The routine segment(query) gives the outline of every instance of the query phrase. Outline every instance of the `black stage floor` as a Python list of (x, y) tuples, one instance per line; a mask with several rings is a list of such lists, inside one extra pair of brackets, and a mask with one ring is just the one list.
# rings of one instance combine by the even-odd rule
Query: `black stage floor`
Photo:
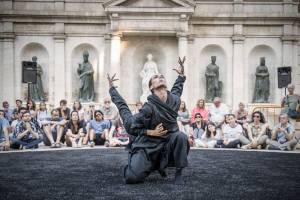
[(185, 185), (177, 186), (173, 184), (174, 169), (167, 170), (169, 178), (163, 179), (156, 172), (150, 175), (144, 184), (132, 185), (125, 185), (122, 181), (120, 170), (121, 166), (127, 162), (127, 152), (123, 149), (90, 149), (55, 151), (4, 153), (0, 153), (0, 200), (9, 199), (15, 200), (20, 199), (57, 199), (61, 200), (68, 199), (86, 199), (90, 200), (97, 199), (149, 199), (153, 200), (160, 199), (270, 199), (300, 199), (300, 153), (287, 153), (244, 151), (228, 151), (192, 149), (189, 156), (189, 166), (184, 172)]

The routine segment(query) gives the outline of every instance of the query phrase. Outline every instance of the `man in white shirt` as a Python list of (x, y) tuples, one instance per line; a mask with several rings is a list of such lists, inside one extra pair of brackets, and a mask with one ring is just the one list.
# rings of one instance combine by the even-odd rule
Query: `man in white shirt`
[(221, 98), (219, 97), (215, 97), (213, 103), (209, 109), (209, 120), (213, 122), (218, 126), (222, 124), (223, 123), (225, 119), (225, 115), (228, 114), (229, 114), (229, 110), (228, 106), (222, 103), (221, 102)]

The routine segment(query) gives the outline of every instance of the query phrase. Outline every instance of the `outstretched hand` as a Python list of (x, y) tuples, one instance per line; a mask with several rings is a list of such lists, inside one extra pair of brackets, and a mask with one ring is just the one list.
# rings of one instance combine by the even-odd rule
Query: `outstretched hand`
[(116, 74), (116, 72), (111, 78), (109, 74), (107, 74), (107, 78), (109, 82), (109, 87), (116, 87), (114, 84), (115, 81), (120, 80), (115, 78)]
[(185, 55), (182, 60), (179, 56), (178, 62), (180, 66), (176, 68), (172, 69), (174, 70), (180, 75), (184, 75), (184, 63), (186, 59)]

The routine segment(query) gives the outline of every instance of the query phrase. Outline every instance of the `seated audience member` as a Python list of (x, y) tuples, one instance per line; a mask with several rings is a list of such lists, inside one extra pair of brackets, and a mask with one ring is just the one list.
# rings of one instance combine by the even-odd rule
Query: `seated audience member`
[(112, 138), (113, 132), (114, 134), (116, 124), (118, 121), (120, 117), (119, 114), (117, 107), (112, 103), (110, 97), (106, 97), (104, 100), (104, 106), (100, 109), (103, 113), (104, 115), (104, 119), (109, 120), (111, 121), (112, 125), (109, 131), (109, 138)]
[(42, 102), (40, 102), (39, 108), (36, 112), (37, 120), (39, 122), (40, 126), (43, 121), (47, 121), (51, 118), (50, 114), (47, 109), (46, 104), (43, 100)]
[(66, 137), (66, 143), (68, 147), (78, 147), (78, 148), (82, 147), (82, 141), (85, 136), (86, 132), (87, 134), (86, 128), (86, 124), (84, 121), (80, 121), (79, 118), (78, 112), (76, 111), (72, 111), (71, 114), (71, 118), (66, 125), (65, 129)]
[(84, 115), (84, 110), (80, 101), (74, 101), (73, 106), (73, 111), (77, 111), (79, 115), (79, 119), (81, 120), (85, 120)]
[(203, 99), (199, 99), (197, 102), (196, 106), (192, 111), (191, 117), (192, 115), (191, 123), (194, 123), (195, 122), (195, 118), (194, 117), (196, 113), (200, 113), (203, 118), (204, 121), (207, 122), (208, 122), (208, 117), (209, 113), (208, 112), (205, 108), (205, 100)]
[(136, 101), (135, 107), (133, 113), (134, 114), (140, 113), (139, 112), (141, 108), (142, 108), (143, 104), (142, 102), (138, 101), (137, 103)]
[(208, 124), (206, 128), (205, 133), (202, 135), (203, 147), (208, 148), (214, 148), (217, 143), (216, 134), (217, 134), (216, 129), (216, 125), (212, 122), (208, 122)]
[(109, 146), (111, 147), (115, 147), (124, 146), (128, 145), (129, 141), (129, 135), (126, 131), (120, 117), (120, 119), (116, 125), (116, 128), (112, 139), (110, 139)]
[(34, 101), (32, 100), (28, 100), (26, 105), (27, 107), (26, 108), (30, 113), (32, 118), (36, 119), (36, 105)]
[(243, 145), (246, 145), (250, 143), (250, 142), (243, 134), (243, 130), (241, 125), (237, 123), (236, 124), (236, 119), (234, 114), (228, 114), (228, 124), (224, 125), (222, 132), (223, 132), (223, 144), (217, 144), (222, 146), (220, 147), (229, 148), (237, 148), (240, 143)]
[(25, 107), (21, 107), (20, 109), (19, 107), (19, 111), (17, 115), (18, 116), (11, 124), (11, 130), (12, 128), (11, 132), (15, 132), (14, 131), (18, 123), (20, 123), (22, 121), (22, 117), (23, 113), (27, 112), (27, 109)]
[(222, 103), (221, 104), (221, 99), (219, 97), (215, 97), (217, 98), (214, 98), (214, 101), (209, 110), (209, 117), (210, 121), (211, 121), (216, 124), (216, 125), (219, 129), (225, 119), (225, 115), (228, 114), (229, 114), (229, 110), (228, 106)]
[(94, 113), (96, 109), (95, 104), (91, 102), (88, 107), (85, 111), (84, 116), (84, 118), (87, 123), (92, 120), (94, 119)]
[(249, 144), (244, 146), (243, 148), (248, 148), (255, 149), (259, 148), (260, 149), (263, 147), (261, 146), (265, 146), (268, 136), (266, 134), (266, 130), (267, 132), (268, 125), (265, 120), (263, 113), (259, 111), (255, 111), (252, 115), (251, 122), (247, 125), (247, 129), (248, 135), (250, 142)]
[(70, 108), (67, 107), (67, 101), (63, 99), (63, 100), (60, 101), (60, 107), (58, 108), (57, 109), (59, 113), (59, 117), (64, 118), (62, 119), (69, 120), (70, 118), (70, 114), (71, 112)]
[(31, 115), (29, 111), (26, 111), (22, 113), (22, 121), (19, 123), (17, 125), (14, 131), (13, 137), (11, 138), (12, 142), (12, 148), (19, 148), (21, 145), (21, 149), (24, 147), (28, 149), (31, 148), (38, 148), (38, 144), (42, 141), (42, 137), (39, 135), (38, 131), (38, 127), (36, 127), (36, 124), (31, 121)]
[(288, 115), (286, 114), (280, 114), (279, 119), (279, 124), (278, 124), (273, 128), (272, 135), (271, 139), (267, 139), (266, 143), (268, 144), (267, 149), (272, 150), (285, 150), (290, 151), (294, 149), (300, 138), (295, 136), (295, 130), (294, 126), (290, 123), (288, 121)]
[(247, 123), (248, 113), (246, 109), (245, 111), (245, 104), (241, 102), (240, 101), (239, 106), (238, 110), (235, 112), (236, 120), (237, 118), (237, 123), (242, 124), (240, 125), (245, 125), (243, 124)]
[(13, 109), (9, 108), (9, 103), (6, 101), (5, 100), (2, 104), (4, 113), (4, 117), (9, 121), (10, 124), (12, 121)]
[(195, 118), (195, 122), (191, 124), (190, 135), (191, 133), (193, 140), (194, 138), (194, 146), (199, 147), (204, 147), (205, 145), (203, 144), (202, 137), (204, 133), (206, 126), (206, 124), (203, 119), (200, 113), (196, 113), (194, 117)]
[(8, 151), (10, 148), (9, 131), (8, 132), (9, 126), (9, 121), (3, 116), (5, 116), (5, 112), (4, 110), (0, 110), (0, 152), (1, 150)]
[(22, 100), (18, 99), (14, 102), (16, 103), (16, 107), (14, 108), (13, 112), (15, 112), (19, 113), (19, 109), (21, 108), (23, 103)]
[(45, 133), (44, 142), (44, 143), (46, 146), (50, 146), (52, 148), (60, 148), (63, 144), (65, 140), (63, 136), (64, 130), (64, 128), (67, 122), (65, 119), (59, 117), (59, 113), (58, 110), (55, 109), (51, 111), (51, 117), (42, 121), (41, 120), (42, 127)]
[[(293, 84), (290, 84), (287, 86), (288, 90), (288, 94), (282, 99), (281, 104), (281, 105), (283, 108), (281, 112), (282, 114), (284, 113), (288, 115), (292, 111), (297, 111), (297, 109), (300, 103), (300, 97), (299, 95), (294, 93), (295, 87)], [(290, 124), (291, 122), (295, 127), (296, 119), (293, 119), (291, 116), (287, 116), (289, 117)]]
[(178, 124), (179, 130), (186, 134), (187, 135), (189, 134), (190, 120), (189, 113), (186, 107), (186, 105), (184, 101), (181, 101), (180, 106), (178, 112), (177, 122)]
[(109, 120), (105, 120), (102, 111), (98, 110), (96, 110), (95, 113), (94, 120), (91, 120), (89, 124), (89, 137), (90, 141), (89, 143), (91, 147), (95, 146), (95, 144), (97, 145), (101, 145), (105, 144), (105, 146), (108, 146), (109, 144), (109, 129), (111, 125), (111, 123)]

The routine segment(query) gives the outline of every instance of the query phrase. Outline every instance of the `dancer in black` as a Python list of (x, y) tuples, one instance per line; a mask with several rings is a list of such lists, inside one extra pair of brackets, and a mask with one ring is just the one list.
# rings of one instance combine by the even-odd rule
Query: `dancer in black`
[(111, 77), (108, 75), (110, 90), (109, 90), (112, 100), (116, 105), (123, 120), (124, 126), (127, 132), (134, 138), (129, 148), (129, 154), (128, 163), (124, 169), (123, 175), (126, 183), (130, 184), (143, 182), (148, 175), (154, 170), (158, 170), (163, 177), (166, 176), (165, 169), (167, 166), (176, 167), (175, 178), (175, 184), (183, 184), (182, 169), (188, 165), (187, 157), (189, 146), (187, 136), (183, 133), (179, 131), (177, 123), (177, 114), (180, 104), (180, 99), (183, 89), (183, 85), (186, 79), (184, 72), (184, 65), (185, 57), (182, 61), (179, 57), (179, 67), (174, 70), (179, 74), (170, 92), (167, 89), (166, 80), (163, 75), (157, 74), (152, 77), (149, 82), (149, 89), (151, 90), (152, 94), (148, 96), (148, 102), (144, 104), (144, 105), (138, 114), (132, 115), (132, 114), (125, 101), (118, 92), (114, 86), (115, 75)]

